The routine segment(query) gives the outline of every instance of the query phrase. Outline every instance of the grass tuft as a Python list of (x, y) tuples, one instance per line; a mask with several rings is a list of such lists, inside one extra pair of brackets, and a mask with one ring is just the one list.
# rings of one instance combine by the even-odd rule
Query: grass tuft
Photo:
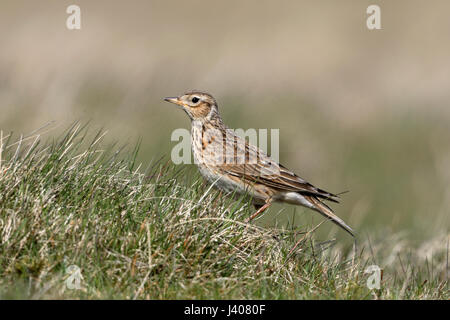
[[(43, 144), (38, 133), (13, 141), (13, 135), (1, 135), (0, 160), (0, 299), (94, 298), (99, 299), (301, 299), (305, 298), (370, 299), (448, 299), (448, 235), (444, 233), (419, 247), (414, 247), (399, 235), (375, 234), (364, 240), (353, 250), (341, 247), (335, 241), (315, 239), (313, 230), (266, 228), (243, 222), (251, 213), (248, 198), (242, 197), (236, 201), (205, 184), (197, 177), (189, 178), (184, 169), (162, 160), (154, 161), (145, 169), (136, 163), (139, 145), (129, 150), (125, 147), (105, 146), (103, 130), (92, 135), (86, 126), (75, 124), (60, 137)], [(366, 285), (368, 275), (363, 272), (369, 264), (378, 264), (384, 271), (380, 290), (369, 290)], [(80, 269), (82, 278), (78, 288), (71, 289), (69, 285), (74, 265)]]

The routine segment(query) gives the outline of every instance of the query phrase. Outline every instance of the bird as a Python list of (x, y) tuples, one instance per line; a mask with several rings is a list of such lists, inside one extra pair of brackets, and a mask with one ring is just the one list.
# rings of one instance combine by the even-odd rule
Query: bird
[(258, 147), (251, 144), (244, 138), (238, 136), (228, 127), (224, 123), (219, 113), (218, 105), (215, 99), (211, 94), (200, 91), (191, 91), (179, 96), (163, 98), (167, 102), (173, 103), (183, 110), (191, 119), (191, 144), (194, 162), (197, 166), (202, 176), (215, 187), (229, 194), (238, 195), (249, 194), (256, 211), (246, 221), (251, 221), (268, 209), (274, 202), (287, 203), (302, 206), (314, 210), (333, 222), (354, 237), (355, 233), (324, 201), (339, 203), (339, 196), (316, 187), (270, 157)]

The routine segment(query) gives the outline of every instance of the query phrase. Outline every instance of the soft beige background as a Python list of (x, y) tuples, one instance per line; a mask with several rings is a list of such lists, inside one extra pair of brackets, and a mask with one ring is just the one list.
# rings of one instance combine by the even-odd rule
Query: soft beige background
[[(281, 161), (315, 184), (335, 192), (351, 190), (337, 210), (339, 214), (360, 230), (383, 230), (404, 231), (418, 238), (449, 228), (450, 182), (449, 104), (450, 100), (450, 1), (442, 1), (252, 1), (4, 1), (0, 4), (0, 128), (5, 132), (27, 133), (54, 119), (61, 129), (76, 120), (90, 121), (93, 128), (103, 127), (109, 131), (108, 139), (125, 142), (143, 138), (141, 161), (148, 162), (152, 158), (171, 154), (170, 133), (176, 128), (190, 126), (185, 114), (162, 101), (162, 97), (176, 95), (193, 88), (214, 93), (226, 122), (233, 128), (280, 128)], [(66, 30), (66, 6), (76, 4), (81, 7), (82, 28), (79, 32)], [(366, 28), (366, 7), (371, 4), (381, 5), (382, 30), (370, 31)], [(311, 215), (304, 213), (297, 220), (310, 221)]]

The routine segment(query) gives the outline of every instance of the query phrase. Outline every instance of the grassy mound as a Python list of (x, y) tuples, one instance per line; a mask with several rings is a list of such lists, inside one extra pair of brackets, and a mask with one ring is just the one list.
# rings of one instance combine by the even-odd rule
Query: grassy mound
[[(0, 154), (0, 298), (48, 299), (55, 298), (198, 299), (270, 299), (329, 298), (348, 299), (385, 298), (449, 298), (447, 284), (448, 256), (446, 250), (435, 251), (431, 260), (421, 258), (420, 249), (413, 248), (398, 235), (374, 235), (371, 243), (362, 241), (354, 251), (333, 246), (333, 241), (315, 241), (313, 230), (265, 228), (243, 222), (251, 213), (247, 199), (231, 200), (198, 179), (191, 180), (183, 170), (167, 162), (156, 161), (145, 170), (135, 164), (137, 149), (116, 152), (114, 146), (102, 147), (102, 132), (90, 137), (86, 128), (75, 125), (59, 138), (42, 146), (38, 134), (14, 141), (11, 135), (2, 136)], [(368, 265), (378, 261), (384, 270), (380, 289), (369, 290), (366, 285), (368, 274), (363, 273)], [(80, 282), (73, 281), (73, 270), (79, 270)], [(447, 241), (447, 234), (436, 237), (439, 243)]]

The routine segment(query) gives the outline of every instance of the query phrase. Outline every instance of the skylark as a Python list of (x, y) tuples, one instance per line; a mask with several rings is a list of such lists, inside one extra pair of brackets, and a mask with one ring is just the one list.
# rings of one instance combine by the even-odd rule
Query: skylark
[(215, 99), (208, 93), (194, 91), (178, 97), (170, 97), (163, 99), (181, 107), (187, 114), (191, 120), (191, 141), (194, 160), (198, 167), (202, 176), (220, 190), (237, 195), (245, 193), (250, 195), (256, 211), (248, 220), (252, 220), (267, 209), (275, 201), (304, 206), (318, 212), (354, 236), (354, 232), (344, 221), (334, 214), (332, 209), (325, 204), (323, 200), (338, 202), (338, 195), (327, 192), (312, 185), (271, 158), (260, 149), (248, 143), (245, 139), (238, 136), (224, 124), (218, 110), (218, 106)]

